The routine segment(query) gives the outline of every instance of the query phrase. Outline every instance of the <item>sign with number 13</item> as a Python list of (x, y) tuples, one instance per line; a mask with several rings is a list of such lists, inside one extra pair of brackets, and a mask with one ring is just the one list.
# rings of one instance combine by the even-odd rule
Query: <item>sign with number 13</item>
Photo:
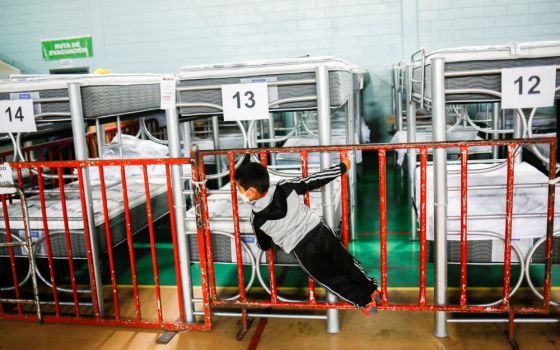
[(222, 85), (222, 102), (224, 117), (224, 121), (252, 120), (269, 119), (268, 94), (267, 82), (260, 82), (258, 83), (232, 84)]

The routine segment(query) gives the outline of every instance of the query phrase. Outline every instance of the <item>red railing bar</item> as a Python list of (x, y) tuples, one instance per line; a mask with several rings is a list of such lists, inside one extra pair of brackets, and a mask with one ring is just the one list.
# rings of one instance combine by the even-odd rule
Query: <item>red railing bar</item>
[(63, 218), (63, 222), (65, 235), (66, 244), (68, 260), (70, 274), (70, 278), (72, 290), (74, 305), (74, 312), (76, 317), (80, 317), (79, 305), (77, 287), (76, 283), (73, 256), (69, 226), (68, 221), (68, 216), (67, 209), (64, 186), (63, 172), (62, 168), (57, 168), (58, 176), (58, 181)]
[(384, 149), (380, 149), (378, 153), (379, 171), (379, 200), (380, 222), (380, 248), (381, 270), (382, 305), (387, 305), (387, 236), (386, 219), (387, 221), (386, 212), (386, 152)]
[[(246, 300), (245, 286), (243, 268), (240, 231), (239, 222), (239, 216), (237, 194), (235, 182), (235, 164), (234, 153), (229, 152), (227, 157), (228, 161), (230, 180), (230, 187), (232, 208), (234, 232), (234, 239), (237, 268), (239, 295), (240, 301), (245, 302)], [(243, 329), (246, 330), (248, 325), (247, 313), (245, 309), (242, 309), (242, 317), (241, 315)]]
[(133, 245), (131, 224), (130, 211), (128, 200), (128, 196), (126, 179), (125, 166), (120, 167), (121, 172), (121, 176), (123, 196), (125, 216), (126, 228), (126, 232), (128, 245), (129, 257), (131, 268), (131, 276), (133, 288), (133, 292), (135, 301), (136, 314), (136, 318), (139, 322), (141, 319), (141, 315), (139, 294), (137, 276)]
[[(180, 269), (180, 263), (178, 250), (177, 233), (175, 219), (175, 214), (174, 210), (172, 193), (171, 176), (170, 169), (169, 165), (165, 165), (166, 169), (167, 188), (169, 211), (169, 216), (173, 249), (175, 269), (177, 290), (178, 296), (178, 300), (179, 318), (181, 322), (185, 322), (184, 306), (184, 302), (182, 294), (182, 283)], [(203, 282), (204, 285), (204, 279)]]
[(552, 260), (553, 239), (554, 227), (555, 192), (557, 186), (552, 182), (556, 177), (556, 149), (557, 145), (555, 141), (550, 144), (549, 167), (549, 182), (548, 191), (547, 224), (546, 238), (545, 255), (545, 271), (544, 282), (543, 301), (543, 305), (545, 308), (549, 308), (551, 297), (551, 282)]
[(54, 161), (26, 162), (9, 162), (10, 166), (14, 169), (34, 168), (67, 167), (83, 167), (106, 166), (120, 166), (163, 165), (169, 164), (170, 165), (174, 165), (191, 164), (191, 158), (159, 158), (157, 159), (116, 159), (94, 160), (88, 160)]
[[(308, 155), (307, 151), (302, 151), (300, 154), (302, 170), (302, 177), (308, 177)], [(308, 277), (309, 298), (309, 302), (313, 304), (316, 302), (316, 297), (314, 281), (311, 277)], [(310, 208), (310, 197), (309, 192), (306, 192), (304, 196), (304, 204)]]
[[(201, 280), (202, 294), (204, 318), (204, 322), (206, 326), (211, 327), (212, 323), (210, 306), (210, 302), (208, 280), (208, 262), (206, 253), (204, 228), (197, 223), (197, 239), (199, 256)], [(194, 183), (199, 181), (201, 177), (199, 171), (198, 165), (194, 164), (191, 171), (193, 182), (193, 186), (197, 186)], [(168, 179), (168, 192), (171, 193), (170, 172), (168, 165), (166, 170)], [(202, 206), (202, 199), (196, 197), (196, 196), (200, 196), (200, 191), (195, 191), (195, 201), (200, 206)], [(177, 260), (178, 258), (178, 246), (174, 246)], [(177, 274), (180, 270), (176, 264)], [(169, 199), (171, 204), (172, 199), (170, 195)], [(176, 278), (180, 278), (179, 274)], [(199, 216), (199, 213), (195, 214)]]
[(148, 222), (148, 226), (152, 260), (154, 278), (156, 301), (158, 320), (161, 323), (163, 323), (163, 318), (161, 301), (160, 286), (158, 269), (157, 260), (155, 240), (154, 236), (153, 217), (152, 212), (150, 191), (148, 179), (147, 167), (145, 164), (143, 167), (143, 173), (145, 190), (146, 200), (146, 207)]
[(80, 200), (82, 209), (82, 213), (84, 226), (84, 234), (86, 241), (88, 264), (91, 286), (92, 298), (94, 306), (94, 310), (95, 318), (99, 320), (100, 314), (100, 308), (98, 300), (98, 293), (103, 291), (97, 291), (95, 274), (93, 265), (92, 246), (91, 234), (94, 234), (89, 230), (88, 219), (87, 206), (85, 200), (86, 197), (84, 185), (83, 169), (78, 167), (77, 171), (80, 190)]
[(420, 250), (420, 260), (419, 303), (422, 307), (426, 305), (426, 267), (427, 259), (426, 246), (427, 242), (426, 240), (427, 206), (427, 170), (428, 148), (420, 148), (420, 209), (419, 207), (420, 214), (419, 220), (420, 228), (419, 226)]
[(460, 306), (467, 306), (467, 259), (468, 255), (467, 246), (467, 222), (468, 176), (468, 149), (464, 146), (460, 148), (461, 166), (461, 219), (460, 242), (461, 251), (460, 262)]
[[(13, 247), (9, 246), (8, 249), (13, 280), (15, 290), (16, 299), (21, 299), (20, 294), (19, 286), (19, 282), (17, 276), (17, 270), (16, 268)], [(12, 234), (9, 221), (9, 217), (7, 205), (6, 200), (6, 195), (1, 195), (0, 197), (2, 202), (2, 206), (5, 225), (7, 240), (8, 244), (12, 242)], [(22, 314), (22, 306), (19, 302), (17, 305), (18, 310), (18, 314)], [(28, 238), (31, 239), (31, 237)]]
[(512, 144), (507, 147), (508, 154), (507, 155), (507, 179), (506, 202), (506, 215), (505, 226), (504, 249), (504, 271), (503, 294), (503, 309), (509, 309), (511, 270), (511, 250), (512, 238), (513, 210), (514, 188), (514, 171), (515, 155), (517, 146)]
[(60, 308), (57, 289), (52, 252), (52, 248), (51, 244), (49, 231), (47, 217), (45, 197), (44, 189), (44, 180), (42, 174), (43, 169), (38, 167), (38, 180), (40, 200), (43, 226), (45, 241), (47, 253), (48, 263), (52, 287), (52, 291), (55, 305), (55, 313), (58, 318), (60, 315)]
[[(349, 168), (348, 171), (343, 174), (341, 178), (341, 190), (342, 196), (341, 194), (342, 209), (341, 207), (342, 213), (342, 221), (341, 225), (342, 229), (342, 241), (346, 249), (348, 249), (349, 239), (348, 209), (348, 174)], [(344, 161), (348, 159), (348, 151), (340, 151), (340, 162)], [(351, 166), (355, 166), (353, 163)]]
[(111, 232), (110, 225), (110, 220), (108, 212), (107, 200), (106, 185), (104, 175), (104, 167), (100, 166), (98, 168), (99, 172), (100, 186), (105, 227), (105, 234), (107, 245), (109, 265), (111, 279), (111, 283), (114, 307), (115, 309), (115, 316), (116, 320), (120, 320), (121, 317), (120, 312), (120, 308), (118, 294), (117, 281), (115, 272), (114, 257), (113, 252)]
[[(276, 281), (275, 270), (274, 255), (273, 248), (271, 248), (267, 251), (267, 255), (269, 270), (270, 281), (271, 299), (272, 304), (278, 302)], [(259, 156), (261, 164), (266, 168), (267, 166), (267, 152), (259, 152)]]
[(341, 150), (345, 150), (350, 151), (354, 150), (371, 151), (379, 151), (381, 150), (390, 151), (402, 149), (435, 148), (441, 149), (456, 148), (463, 146), (467, 147), (488, 146), (504, 146), (521, 144), (525, 145), (542, 144), (549, 144), (556, 139), (552, 137), (542, 137), (544, 138), (501, 140), (460, 141), (454, 142), (447, 141), (433, 142), (401, 143), (387, 144), (362, 144), (327, 146), (315, 146), (283, 147), (272, 147), (236, 149), (203, 150), (199, 151), (202, 156), (221, 155), (225, 155), (230, 151), (239, 154), (274, 153), (299, 153), (304, 150), (309, 153), (314, 152), (337, 152)]
[(203, 231), (206, 242), (206, 252), (207, 256), (206, 258), (208, 263), (207, 270), (209, 281), (209, 285), (210, 299), (216, 299), (217, 296), (214, 261), (213, 254), (212, 236), (211, 234), (209, 222), (208, 201), (208, 197), (206, 183), (206, 178), (204, 174), (204, 161), (203, 157), (199, 157), (198, 163), (197, 165), (200, 172), (199, 177), (200, 185), (200, 205), (201, 207)]

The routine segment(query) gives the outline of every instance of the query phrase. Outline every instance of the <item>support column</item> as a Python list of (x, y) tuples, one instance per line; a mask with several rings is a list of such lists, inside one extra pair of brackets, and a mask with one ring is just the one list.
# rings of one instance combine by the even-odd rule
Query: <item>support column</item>
[[(173, 204), (177, 234), (177, 238), (179, 254), (179, 261), (184, 304), (183, 306), (187, 322), (192, 323), (195, 321), (193, 312), (194, 308), (193, 303), (191, 267), (189, 244), (186, 234), (185, 228), (186, 206), (185, 199), (183, 192), (182, 167), (179, 164), (178, 166), (171, 166), (171, 174), (172, 188)], [(169, 156), (172, 158), (181, 158), (181, 150), (179, 126), (177, 111), (176, 109), (166, 110)]]
[[(84, 198), (86, 208), (88, 229), (90, 234), (91, 249), (92, 255), (93, 272), (95, 280), (95, 287), (97, 290), (97, 301), (99, 305), (100, 316), (104, 317), (105, 313), (101, 272), (99, 249), (94, 220), (95, 220), (89, 173), (89, 169), (86, 167), (82, 169), (83, 174)], [(73, 137), (74, 149), (76, 160), (88, 160), (88, 155), (87, 144), (85, 134), (86, 130), (84, 120), (81, 97), (80, 87), (80, 83), (68, 83), (71, 122)]]
[[(411, 227), (410, 240), (418, 240), (417, 227), (417, 219), (416, 212), (414, 208), (415, 198), (415, 194), (416, 156), (416, 149), (409, 149), (407, 152), (407, 171), (409, 195), (409, 199), (411, 202)], [(407, 143), (411, 143), (416, 142), (416, 103), (411, 100), (408, 102), (407, 123)]]
[[(356, 220), (357, 202), (356, 198), (357, 194), (357, 178), (356, 155), (356, 151), (350, 151), (349, 155), (352, 165), (348, 175), (349, 191), (349, 196), (350, 236), (350, 240), (356, 240)], [(356, 112), (355, 107), (354, 94), (352, 93), (349, 97), (347, 104), (346, 144), (356, 144), (355, 133), (355, 128)], [(350, 89), (353, 89), (353, 84), (351, 84)]]
[[(435, 280), (434, 297), (436, 305), (444, 305), (447, 301), (447, 226), (447, 154), (446, 149), (434, 149), (434, 164), (433, 168), (434, 182), (434, 226), (435, 230), (434, 234), (435, 238)], [(446, 136), (445, 85), (444, 80), (444, 58), (435, 58), (431, 59), (432, 75), (432, 117), (433, 141), (446, 141)], [(445, 312), (435, 312), (434, 336), (439, 337), (447, 337), (447, 316)]]
[[(275, 138), (274, 113), (269, 113), (268, 126), (268, 135), (269, 139), (274, 140)], [(275, 152), (270, 154), (271, 160), (271, 165), (274, 166), (276, 165), (276, 156)], [(275, 141), (271, 141), (270, 143), (270, 147), (276, 147), (276, 143)]]
[[(518, 139), (522, 138), (523, 136), (522, 123), (521, 119), (522, 117), (515, 108), (513, 111), (512, 109), (513, 115), (513, 138)], [(515, 164), (518, 164), (522, 162), (522, 152), (523, 148), (519, 147), (518, 153), (516, 157), (515, 158)]]
[[(214, 149), (220, 149), (219, 125), (219, 123), (218, 116), (214, 116), (213, 118), (212, 116), (212, 125), (213, 141)], [(222, 165), (220, 160), (220, 156), (216, 155), (215, 158), (216, 170), (217, 174), (222, 172)], [(223, 186), (223, 181), (221, 177), (217, 179), (219, 189)]]
[[(331, 145), (331, 126), (330, 103), (328, 69), (324, 66), (316, 67), (317, 108), (319, 128), (319, 145)], [(323, 217), (325, 224), (334, 228), (336, 227), (333, 198), (333, 184), (329, 183), (323, 187), (321, 191)], [(340, 329), (339, 320), (339, 314), (337, 309), (327, 309), (327, 331), (330, 333), (338, 333)], [(327, 168), (331, 166), (331, 155), (328, 153), (322, 153), (320, 157), (320, 165), (321, 169)], [(327, 293), (327, 301), (333, 303), (337, 301), (336, 296), (331, 293)]]

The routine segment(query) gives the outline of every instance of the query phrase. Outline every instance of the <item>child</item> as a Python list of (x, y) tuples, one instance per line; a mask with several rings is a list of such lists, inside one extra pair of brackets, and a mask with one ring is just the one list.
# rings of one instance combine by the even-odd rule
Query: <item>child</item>
[(350, 167), (350, 162), (346, 160), (338, 165), (328, 168), (304, 178), (295, 178), (281, 181), (271, 187), (269, 183), (269, 175), (265, 167), (258, 163), (253, 162), (242, 165), (235, 171), (235, 181), (242, 200), (252, 204), (251, 222), (260, 248), (265, 251), (271, 248), (272, 241), (288, 254), (293, 253), (301, 267), (317, 282), (342, 299), (358, 307), (362, 307), (364, 314), (376, 312), (376, 303), (379, 299), (376, 280), (367, 276), (361, 265), (345, 248), (333, 229), (322, 223), (318, 215), (305, 205), (299, 196), (323, 186), (346, 172)]

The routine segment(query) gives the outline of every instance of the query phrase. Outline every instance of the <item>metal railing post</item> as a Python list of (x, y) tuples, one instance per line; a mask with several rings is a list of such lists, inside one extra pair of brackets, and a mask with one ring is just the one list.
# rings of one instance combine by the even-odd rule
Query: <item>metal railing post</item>
[[(185, 227), (186, 211), (186, 203), (183, 191), (182, 167), (178, 165), (171, 167), (171, 172), (173, 203), (173, 207), (175, 211), (175, 222), (177, 230), (177, 237), (179, 253), (180, 268), (183, 298), (184, 302), (184, 310), (187, 322), (192, 323), (195, 321), (193, 311), (194, 313), (192, 286), (191, 266), (189, 244), (187, 239)], [(175, 108), (166, 110), (169, 156), (172, 158), (181, 158), (181, 150), (179, 126), (177, 111)]]
[[(413, 205), (415, 200), (415, 183), (416, 161), (416, 149), (407, 149), (407, 171), (409, 195), (409, 199), (411, 202), (411, 227), (410, 240), (418, 240), (417, 229), (416, 212)], [(407, 143), (411, 143), (416, 141), (416, 104), (412, 99), (408, 102), (407, 123)]]
[[(447, 151), (444, 147), (433, 150), (434, 156), (434, 201), (435, 271), (435, 280), (434, 297), (436, 305), (445, 305), (447, 300), (446, 294), (447, 290), (447, 179)], [(446, 141), (446, 135), (445, 84), (444, 77), (444, 58), (433, 58), (431, 61), (432, 73), (431, 77), (432, 81), (432, 117), (433, 141)], [(434, 335), (438, 337), (447, 337), (447, 316), (445, 312), (435, 312)]]
[[(323, 66), (318, 66), (316, 70), (317, 106), (319, 129), (319, 145), (331, 145), (331, 123), (330, 106), (329, 83), (329, 76), (327, 67)], [(335, 224), (334, 206), (333, 199), (333, 185), (331, 183), (324, 186), (321, 191), (323, 219), (327, 225), (334, 228)], [(327, 309), (327, 331), (330, 333), (338, 333), (340, 329), (338, 309)], [(321, 153), (320, 162), (321, 169), (328, 168), (331, 164), (331, 153)], [(327, 293), (327, 301), (333, 303), (337, 301), (336, 296), (331, 293)]]

